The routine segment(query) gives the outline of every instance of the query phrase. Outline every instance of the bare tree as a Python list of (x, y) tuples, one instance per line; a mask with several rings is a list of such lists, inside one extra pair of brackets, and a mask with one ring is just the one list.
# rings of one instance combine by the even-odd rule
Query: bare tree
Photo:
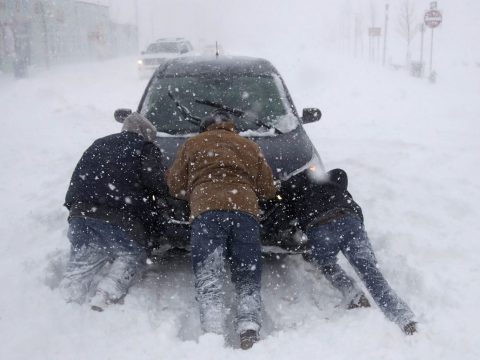
[(406, 43), (406, 65), (408, 66), (410, 62), (411, 58), (411, 53), (410, 46), (413, 39), (418, 32), (417, 19), (417, 13), (415, 3), (413, 0), (402, 0), (400, 7), (400, 11), (398, 19), (398, 25), (397, 30), (401, 37), (405, 39)]

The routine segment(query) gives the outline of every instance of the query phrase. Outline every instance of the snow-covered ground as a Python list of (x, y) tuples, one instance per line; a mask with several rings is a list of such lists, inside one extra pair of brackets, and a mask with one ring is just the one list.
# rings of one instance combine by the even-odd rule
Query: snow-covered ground
[(66, 211), (62, 206), (70, 175), (81, 154), (94, 139), (119, 130), (120, 125), (113, 120), (113, 110), (120, 107), (136, 107), (146, 82), (137, 79), (133, 59), (122, 59), (93, 64), (71, 65), (38, 74), (23, 80), (0, 79), (1, 130), (0, 135), (0, 215), (0, 359), (265, 359), (480, 359), (479, 334), (480, 263), (479, 220), (480, 188), (478, 179), (480, 159), (480, 67), (455, 66), (441, 74), (437, 85), (411, 78), (404, 73), (323, 56), (321, 61), (307, 57), (290, 59), (285, 56), (270, 58), (284, 76), (298, 108), (317, 105), (325, 114), (320, 122), (305, 126), (328, 168), (341, 167), (349, 171), (351, 192), (363, 208), (369, 233), (381, 267), (390, 283), (418, 315), (420, 332), (408, 338), (376, 308), (347, 311), (340, 307), (341, 297), (316, 271), (296, 256), (266, 265), (264, 275), (265, 322), (261, 341), (246, 353), (226, 344), (217, 336), (199, 336), (199, 324), (188, 258), (171, 260), (151, 266), (144, 279), (131, 290), (123, 305), (113, 306), (103, 313), (92, 312), (88, 307), (64, 303), (56, 289), (68, 254)]

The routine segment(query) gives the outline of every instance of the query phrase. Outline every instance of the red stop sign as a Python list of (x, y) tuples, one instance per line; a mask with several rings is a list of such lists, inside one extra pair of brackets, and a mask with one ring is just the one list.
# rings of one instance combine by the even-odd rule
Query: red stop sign
[(437, 10), (430, 10), (426, 12), (424, 17), (424, 21), (427, 26), (431, 28), (435, 28), (439, 26), (441, 24), (442, 20), (442, 14)]

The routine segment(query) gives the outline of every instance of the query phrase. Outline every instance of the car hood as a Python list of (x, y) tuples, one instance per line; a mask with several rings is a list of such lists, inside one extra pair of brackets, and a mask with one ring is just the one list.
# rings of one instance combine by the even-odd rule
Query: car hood
[[(310, 141), (302, 126), (298, 126), (297, 128), (287, 133), (272, 135), (274, 136), (255, 136), (255, 134), (246, 137), (256, 142), (261, 148), (267, 161), (271, 167), (275, 178), (285, 178), (290, 174), (303, 167), (311, 160), (314, 153), (313, 146)], [(188, 139), (188, 136), (180, 137), (159, 133), (156, 140), (156, 145), (161, 149), (164, 165), (170, 167), (174, 160), (179, 147)]]

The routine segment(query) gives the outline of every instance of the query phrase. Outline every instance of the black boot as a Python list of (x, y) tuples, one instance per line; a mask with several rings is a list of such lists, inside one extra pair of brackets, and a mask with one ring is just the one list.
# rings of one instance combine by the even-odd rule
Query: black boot
[(253, 330), (246, 330), (240, 334), (240, 345), (241, 349), (246, 350), (250, 349), (254, 344), (255, 343), (259, 341), (259, 337), (257, 331)]
[(416, 322), (415, 321), (411, 321), (405, 325), (402, 329), (403, 332), (407, 335), (412, 335), (417, 332)]
[(360, 294), (362, 295), (356, 297), (347, 305), (347, 309), (352, 309), (364, 307), (371, 307), (371, 306), (368, 300), (364, 294)]

